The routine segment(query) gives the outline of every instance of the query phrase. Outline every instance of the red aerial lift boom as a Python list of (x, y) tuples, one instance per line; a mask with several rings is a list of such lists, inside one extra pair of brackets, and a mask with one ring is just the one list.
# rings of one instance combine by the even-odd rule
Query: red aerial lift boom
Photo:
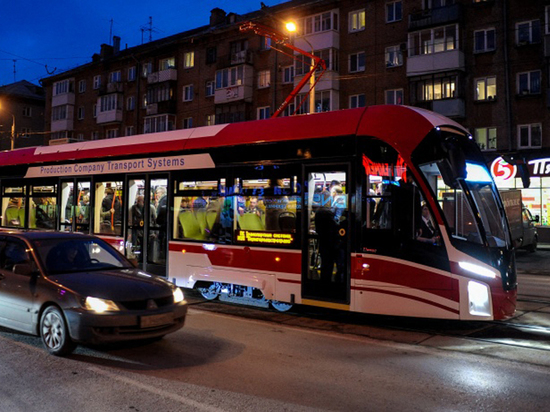
[[(299, 48), (291, 44), (288, 37), (267, 26), (249, 21), (241, 24), (239, 28), (241, 32), (252, 31), (256, 34), (262, 36), (272, 39), (276, 44), (281, 45), (299, 53), (300, 54), (309, 58), (313, 61), (311, 65), (310, 70), (301, 80), (271, 117), (274, 118), (278, 116), (291, 102), (296, 96), (306, 83), (307, 84), (317, 69), (320, 68), (321, 70), (315, 80), (314, 87), (326, 70), (326, 64), (323, 59)], [(300, 103), (293, 114), (297, 112), (305, 100), (305, 97)], [(285, 52), (272, 46), (273, 49), (286, 54)], [(310, 98), (315, 98), (315, 95)]]

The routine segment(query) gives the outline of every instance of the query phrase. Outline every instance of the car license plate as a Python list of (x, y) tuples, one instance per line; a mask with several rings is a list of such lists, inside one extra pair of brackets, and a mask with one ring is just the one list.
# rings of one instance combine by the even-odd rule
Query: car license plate
[(173, 313), (166, 313), (162, 314), (145, 316), (142, 316), (140, 320), (140, 328), (147, 328), (159, 326), (173, 323), (174, 319)]

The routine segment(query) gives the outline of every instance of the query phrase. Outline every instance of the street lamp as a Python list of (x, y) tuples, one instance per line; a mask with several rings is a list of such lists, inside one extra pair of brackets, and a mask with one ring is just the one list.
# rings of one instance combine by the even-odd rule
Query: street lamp
[(0, 110), (2, 110), (7, 113), (11, 115), (12, 117), (11, 136), (11, 149), (9, 150), (14, 150), (15, 131), (15, 116), (11, 113), (2, 108), (0, 104)]
[[(315, 73), (313, 70), (310, 80), (310, 89), (309, 110), (310, 114), (315, 113), (315, 82), (316, 84), (315, 77)], [(295, 22), (288, 22), (285, 26), (287, 31), (292, 33), (297, 32), (297, 28)], [(310, 46), (311, 50), (311, 55), (314, 55), (314, 49), (311, 43), (304, 37), (301, 38)], [(316, 62), (312, 57), (311, 62), (311, 66), (313, 69), (316, 65)]]

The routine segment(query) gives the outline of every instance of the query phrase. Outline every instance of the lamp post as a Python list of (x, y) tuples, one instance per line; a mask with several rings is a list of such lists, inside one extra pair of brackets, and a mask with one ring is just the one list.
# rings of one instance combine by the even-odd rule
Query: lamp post
[[(315, 106), (315, 72), (313, 72), (310, 78), (310, 89), (309, 110), (310, 114), (316, 113)], [(297, 30), (296, 24), (293, 22), (288, 22), (285, 26), (287, 31), (292, 32), (296, 32)], [(314, 49), (311, 43), (304, 37), (301, 38), (310, 46), (311, 50), (311, 55), (314, 55)], [(311, 59), (311, 68), (315, 67), (316, 63), (314, 59)]]
[(15, 132), (15, 116), (11, 113), (7, 111), (0, 106), (0, 110), (2, 110), (7, 113), (11, 115), (12, 117), (11, 135), (10, 140), (11, 138), (11, 149), (9, 150), (14, 150)]

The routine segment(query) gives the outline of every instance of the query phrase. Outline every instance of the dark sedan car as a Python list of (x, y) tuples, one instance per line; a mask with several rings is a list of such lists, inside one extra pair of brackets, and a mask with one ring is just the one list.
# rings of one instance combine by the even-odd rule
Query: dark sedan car
[(79, 342), (95, 344), (122, 341), (160, 338), (183, 327), (187, 309), (182, 291), (172, 283), (135, 268), (129, 261), (103, 240), (93, 236), (77, 234), (52, 232), (2, 232), (0, 236), (0, 326), (40, 336), (47, 350), (54, 355), (64, 355), (70, 353)]

